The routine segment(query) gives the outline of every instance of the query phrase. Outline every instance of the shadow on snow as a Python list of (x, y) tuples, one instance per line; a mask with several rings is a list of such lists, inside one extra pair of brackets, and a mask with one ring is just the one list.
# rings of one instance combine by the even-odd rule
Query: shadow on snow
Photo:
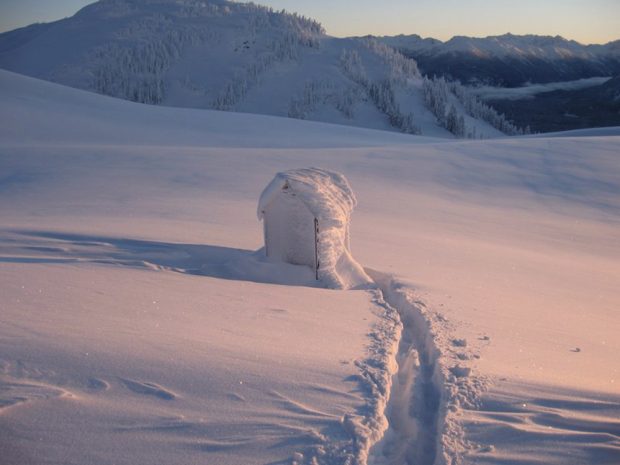
[(29, 263), (52, 264), (83, 263), (105, 264), (135, 268), (172, 271), (186, 274), (260, 283), (298, 286), (323, 287), (315, 279), (313, 271), (309, 267), (270, 261), (265, 255), (263, 249), (253, 251), (219, 246), (164, 242), (39, 230), (5, 230), (0, 235), (0, 263)]

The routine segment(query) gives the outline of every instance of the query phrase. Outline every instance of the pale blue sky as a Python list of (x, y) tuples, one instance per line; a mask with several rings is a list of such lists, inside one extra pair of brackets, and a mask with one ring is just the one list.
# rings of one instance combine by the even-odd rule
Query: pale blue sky
[[(377, 35), (418, 34), (446, 40), (455, 35), (487, 36), (506, 33), (523, 34), (528, 33), (548, 35), (559, 35), (585, 43), (602, 43), (620, 38), (620, 0), (357, 0), (257, 0), (258, 3), (297, 12), (321, 21), (331, 35), (340, 36), (373, 34)], [(0, 31), (5, 31), (33, 23), (49, 21), (72, 15), (80, 8), (93, 0), (0, 0)]]

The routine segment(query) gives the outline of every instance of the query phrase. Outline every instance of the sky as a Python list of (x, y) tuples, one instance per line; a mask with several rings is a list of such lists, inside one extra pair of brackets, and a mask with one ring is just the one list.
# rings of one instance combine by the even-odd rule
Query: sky
[[(414, 34), (446, 40), (455, 35), (464, 35), (480, 37), (507, 33), (522, 34), (558, 35), (584, 43), (603, 43), (620, 38), (620, 0), (380, 0), (255, 0), (256, 3), (296, 12), (319, 20), (332, 36)], [(10, 30), (36, 22), (46, 22), (69, 16), (93, 0), (0, 0), (0, 31)]]

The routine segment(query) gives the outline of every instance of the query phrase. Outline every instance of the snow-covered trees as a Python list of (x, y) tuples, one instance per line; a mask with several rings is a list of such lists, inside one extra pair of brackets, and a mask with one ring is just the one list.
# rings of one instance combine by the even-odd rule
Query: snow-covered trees
[(365, 37), (362, 42), (368, 49), (381, 58), (384, 63), (389, 67), (389, 78), (392, 83), (405, 84), (407, 80), (415, 77), (419, 77), (420, 73), (415, 60), (406, 57), (395, 49), (379, 41), (373, 37)]
[(420, 129), (415, 125), (413, 112), (403, 113), (396, 100), (393, 85), (407, 86), (406, 76), (414, 78), (415, 74), (406, 74), (417, 72), (417, 66), (413, 68), (401, 62), (400, 58), (407, 60), (398, 53), (375, 41), (370, 39), (365, 41), (365, 45), (382, 58), (391, 62), (387, 78), (373, 81), (367, 75), (361, 56), (357, 50), (343, 50), (340, 60), (340, 65), (343, 72), (347, 77), (360, 86), (377, 109), (386, 115), (391, 126), (406, 133), (415, 134), (420, 134)]
[(412, 113), (402, 113), (399, 105), (396, 101), (394, 91), (390, 79), (372, 83), (368, 86), (368, 94), (371, 100), (379, 110), (387, 116), (389, 121), (390, 125), (406, 133), (413, 134), (420, 134), (420, 130), (414, 123), (414, 117)]
[(424, 78), (423, 83), (423, 90), (425, 102), (430, 111), (435, 115), (439, 123), (444, 127), (446, 126), (446, 120), (448, 101), (449, 90), (446, 82), (443, 78), (433, 79)]
[(358, 86), (352, 85), (343, 87), (335, 85), (334, 82), (323, 80), (312, 80), (305, 82), (304, 87), (300, 93), (291, 99), (289, 105), (288, 116), (294, 118), (301, 119), (305, 119), (312, 113), (317, 110), (320, 105), (329, 105), (334, 107), (346, 118), (351, 120), (354, 116), (354, 107), (363, 97), (363, 93)]
[[(413, 134), (419, 134), (421, 130), (416, 126), (412, 112), (402, 112), (395, 96), (394, 86), (407, 86), (402, 73), (393, 73), (391, 66), (384, 74), (386, 78), (371, 80), (368, 76), (360, 52), (355, 49), (343, 49), (340, 58), (340, 66), (343, 74), (352, 81), (350, 85), (344, 86), (315, 80), (306, 83), (302, 92), (290, 101), (288, 115), (292, 117), (304, 119), (317, 108), (318, 104), (331, 103), (347, 118), (353, 118), (355, 105), (364, 100), (368, 101), (387, 117), (389, 124), (393, 127), (403, 132)], [(380, 59), (389, 59), (398, 62), (396, 53), (386, 51), (386, 47), (379, 44), (376, 48), (381, 55)], [(410, 72), (414, 69), (401, 64), (396, 68)]]
[(173, 30), (161, 37), (124, 46), (117, 43), (98, 48), (94, 53), (96, 66), (93, 71), (93, 79), (92, 88), (97, 92), (142, 103), (153, 104), (158, 104), (162, 102), (164, 96), (165, 88), (163, 80), (164, 74), (174, 60), (178, 59), (185, 46), (205, 40), (200, 31), (187, 29), (185, 30)]
[[(186, 47), (204, 42), (214, 37), (213, 32), (199, 25), (184, 23), (180, 26), (168, 15), (155, 12), (148, 15), (144, 15), (126, 23), (125, 27), (115, 30), (113, 35), (114, 40), (93, 50), (90, 62), (92, 81), (89, 87), (97, 92), (142, 103), (153, 104), (161, 103), (165, 94), (164, 75), (174, 61), (180, 57)], [(115, 11), (116, 5), (112, 8), (110, 2), (102, 3), (98, 8), (108, 7)], [(125, 15), (134, 10), (121, 10)]]
[(332, 88), (328, 82), (316, 80), (312, 80), (305, 83), (301, 94), (293, 98), (289, 104), (288, 116), (292, 118), (305, 119), (309, 113), (315, 111), (318, 105), (326, 102), (329, 98)]
[(426, 105), (429, 109), (436, 117), (439, 124), (457, 137), (471, 137), (473, 133), (467, 130), (464, 115), (459, 112), (451, 99), (456, 99), (452, 94), (449, 83), (443, 78), (434, 78), (432, 79), (424, 78), (423, 85), (423, 92)]
[(363, 97), (363, 92), (357, 85), (350, 85), (336, 94), (334, 97), (336, 108), (348, 119), (352, 119), (354, 116), (354, 107)]
[(475, 95), (459, 83), (446, 81), (443, 77), (424, 78), (423, 85), (424, 96), (426, 105), (437, 118), (438, 122), (449, 131), (458, 137), (476, 138), (483, 135), (478, 133), (475, 127), (467, 128), (464, 115), (457, 110), (455, 103), (459, 104), (470, 117), (484, 121), (505, 134), (510, 135), (521, 135), (529, 132), (529, 129), (523, 130), (510, 122), (503, 115), (484, 103)]
[[(244, 98), (250, 88), (257, 84), (261, 75), (275, 63), (299, 59), (302, 48), (320, 48), (320, 37), (325, 32), (320, 23), (296, 14), (288, 14), (283, 10), (277, 13), (270, 9), (249, 4), (252, 13), (250, 21), (252, 33), (257, 34), (261, 29), (275, 32), (275, 36), (266, 47), (266, 51), (256, 56), (253, 61), (243, 69), (237, 72), (213, 100), (212, 107), (219, 110), (231, 110)], [(297, 110), (293, 108), (292, 113), (296, 114)]]
[(456, 136), (459, 137), (465, 137), (465, 125), (464, 116), (458, 114), (456, 109), (454, 105), (450, 105), (450, 108), (446, 116), (446, 120), (445, 125), (446, 129)]
[[(225, 110), (232, 109), (258, 81), (260, 75), (276, 62), (299, 59), (300, 48), (316, 48), (320, 46), (320, 38), (325, 32), (320, 23), (300, 15), (277, 11), (251, 3), (225, 3), (191, 0), (175, 2), (175, 9), (165, 14), (156, 10), (145, 15), (143, 11), (136, 15), (137, 19), (127, 21), (126, 26), (114, 32), (114, 40), (91, 52), (90, 74), (93, 80), (88, 87), (100, 93), (144, 103), (159, 104), (164, 100), (166, 92), (166, 73), (172, 64), (181, 57), (186, 47), (199, 44), (212, 43), (214, 47), (219, 46), (217, 28), (213, 28), (211, 21), (178, 20), (184, 18), (212, 19), (222, 22), (218, 18), (235, 15), (226, 26), (238, 29), (240, 35), (252, 37), (263, 36), (263, 48), (252, 61), (236, 72), (214, 97), (212, 107)], [(109, 12), (120, 11), (124, 17), (136, 14), (136, 5), (124, 0), (108, 0), (99, 4), (89, 12), (105, 16)], [(127, 7), (118, 9), (116, 3)]]
[(530, 133), (529, 127), (524, 129), (518, 127), (506, 119), (504, 115), (499, 113), (493, 108), (481, 101), (473, 92), (469, 91), (466, 87), (455, 81), (450, 83), (449, 85), (452, 92), (463, 106), (468, 114), (473, 117), (485, 121), (505, 134), (510, 135), (521, 135)]
[(341, 54), (340, 59), (340, 65), (343, 73), (353, 81), (363, 86), (368, 86), (368, 79), (366, 71), (363, 64), (361, 56), (357, 50), (344, 49)]

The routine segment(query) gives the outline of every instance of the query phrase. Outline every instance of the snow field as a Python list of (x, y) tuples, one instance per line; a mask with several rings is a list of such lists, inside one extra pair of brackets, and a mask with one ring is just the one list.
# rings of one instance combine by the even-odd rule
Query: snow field
[[(364, 292), (334, 294), (330, 291), (227, 280), (135, 267), (125, 264), (61, 263), (43, 257), (4, 259), (2, 264), (3, 318), (11, 324), (2, 330), (2, 403), (0, 448), (4, 464), (41, 463), (41, 457), (52, 463), (189, 463), (204, 460), (226, 463), (262, 463), (287, 460), (300, 453), (310, 462), (315, 455), (323, 463), (342, 463), (363, 454), (363, 443), (352, 441), (350, 423), (359, 424), (360, 440), (380, 425), (380, 391), (375, 392), (359, 374), (367, 364), (378, 377), (389, 356), (390, 328), (395, 321), (383, 322), (383, 313)], [(71, 248), (78, 244), (78, 238), (48, 238), (48, 255), (53, 244)], [(364, 334), (375, 330), (377, 339), (371, 347)], [(28, 335), (36, 330), (36, 340)]]
[[(439, 463), (616, 463), (618, 459), (618, 316), (620, 177), (617, 160), (619, 139), (614, 132), (470, 142), (445, 141), (258, 116), (148, 107), (97, 96), (2, 72), (0, 98), (4, 124), (0, 129), (0, 264), (2, 372), (1, 450), (16, 463), (102, 463), (184, 463), (204, 459), (230, 463), (363, 463), (368, 455), (378, 463), (401, 463), (407, 455)], [(272, 263), (256, 253), (264, 239), (254, 213), (259, 193), (277, 172), (302, 166), (319, 166), (346, 174), (359, 202), (351, 222), (351, 251), (383, 292), (316, 290), (311, 270)], [(381, 414), (386, 403), (390, 429)]]

